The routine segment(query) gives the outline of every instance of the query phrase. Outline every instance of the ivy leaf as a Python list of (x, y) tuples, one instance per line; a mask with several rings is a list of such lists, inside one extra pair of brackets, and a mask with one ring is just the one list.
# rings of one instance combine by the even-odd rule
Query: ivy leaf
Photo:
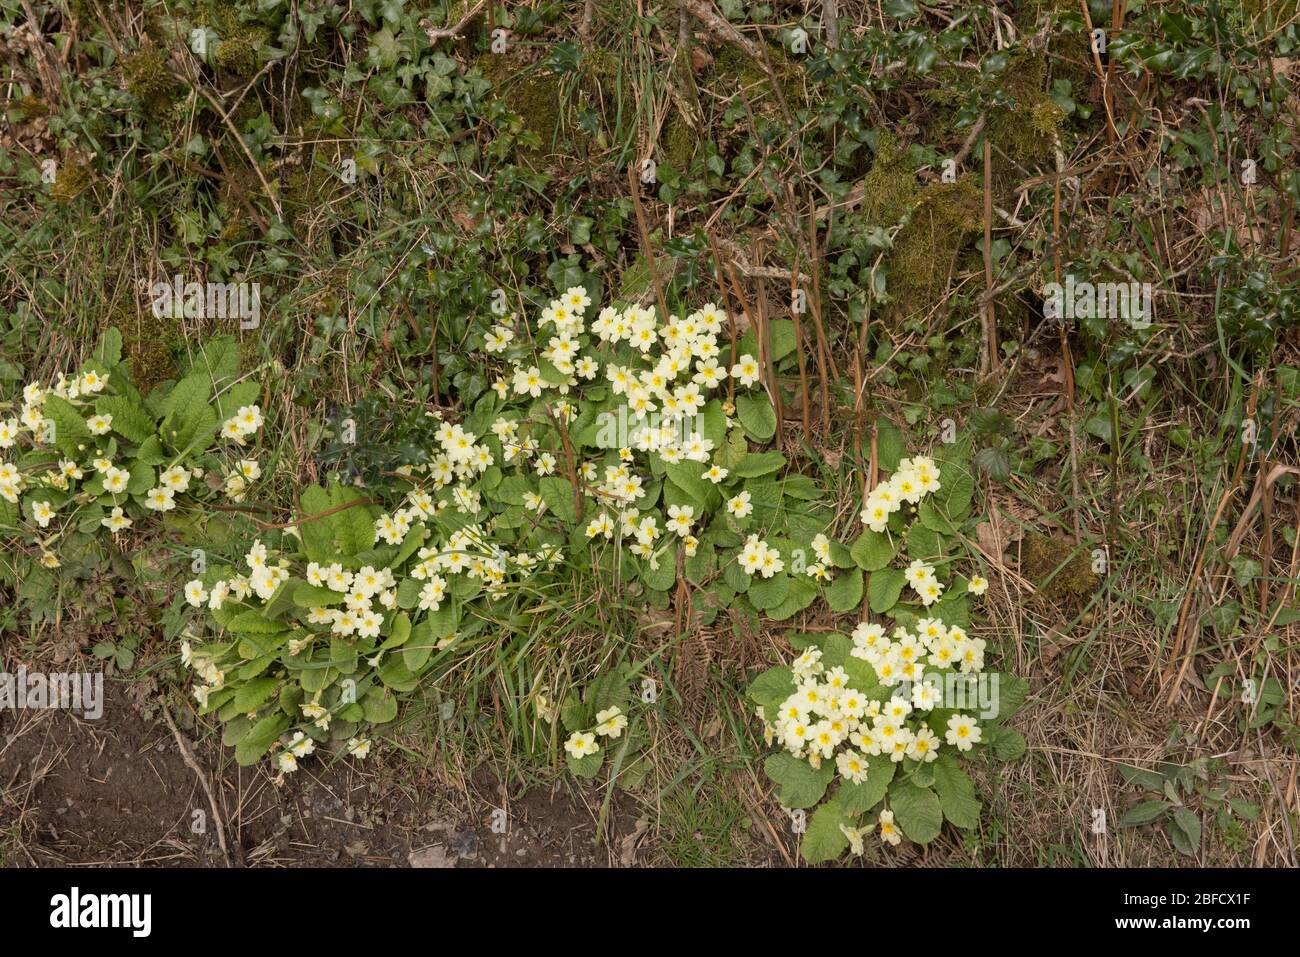
[(919, 787), (906, 779), (893, 782), (889, 794), (890, 806), (900, 827), (908, 838), (918, 844), (927, 844), (938, 836), (942, 828), (943, 814), (939, 799), (932, 789)]
[(871, 610), (878, 614), (883, 614), (893, 607), (898, 600), (906, 581), (903, 571), (895, 568), (884, 568), (871, 573), (868, 585), (868, 597)]

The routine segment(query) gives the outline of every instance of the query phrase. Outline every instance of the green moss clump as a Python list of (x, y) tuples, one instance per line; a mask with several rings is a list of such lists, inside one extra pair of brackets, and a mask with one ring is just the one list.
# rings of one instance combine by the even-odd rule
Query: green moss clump
[(101, 329), (116, 327), (123, 335), (123, 354), (127, 361), (131, 380), (145, 396), (161, 383), (176, 377), (177, 373), (174, 351), (179, 344), (180, 330), (179, 320), (166, 317), (160, 318), (153, 315), (150, 302), (146, 302), (144, 310), (138, 310), (123, 306), (108, 312), (101, 321)]
[(915, 202), (918, 191), (915, 172), (905, 150), (900, 148), (895, 137), (888, 133), (880, 133), (873, 164), (863, 180), (864, 193), (862, 211), (874, 224), (891, 225), (898, 221)]
[(982, 229), (983, 193), (967, 179), (953, 183), (930, 183), (922, 189), (910, 219), (896, 236), (890, 262), (890, 283), (899, 314), (903, 319), (925, 314), (947, 294), (957, 256), (968, 235)]
[(155, 117), (163, 116), (174, 102), (177, 86), (175, 79), (167, 68), (165, 51), (150, 43), (122, 60), (122, 72), (126, 89), (142, 103), (148, 115)]
[(1065, 113), (1046, 92), (1047, 66), (1044, 58), (1022, 52), (1014, 58), (1007, 69), (1003, 90), (1014, 102), (1014, 106), (995, 110), (989, 118), (988, 129), (989, 140), (1011, 159), (1022, 163), (1038, 161), (1054, 155), (1056, 139), (1064, 123)]
[(242, 77), (251, 77), (258, 68), (258, 53), (267, 40), (267, 31), (262, 28), (241, 24), (229, 33), (221, 35), (213, 54), (213, 65), (218, 69)]
[(1098, 577), (1092, 567), (1092, 559), (1088, 549), (1077, 547), (1066, 538), (1032, 532), (1027, 535), (1022, 548), (1021, 573), (1036, 586), (1039, 596), (1047, 600), (1076, 599), (1091, 593), (1097, 587)]
[(671, 168), (680, 172), (688, 171), (699, 137), (679, 109), (673, 109), (665, 123), (661, 138), (664, 157)]
[(69, 204), (89, 186), (93, 179), (93, 172), (90, 167), (80, 161), (72, 160), (58, 165), (51, 191), (51, 197), (57, 204)]
[(489, 54), (477, 58), (475, 64), (483, 75), (492, 85), (496, 94), (520, 117), (523, 129), (535, 133), (539, 138), (543, 149), (549, 149), (559, 141), (563, 127), (561, 105), (563, 92), (560, 77), (548, 71), (533, 71), (519, 77), (521, 66), (510, 54)]

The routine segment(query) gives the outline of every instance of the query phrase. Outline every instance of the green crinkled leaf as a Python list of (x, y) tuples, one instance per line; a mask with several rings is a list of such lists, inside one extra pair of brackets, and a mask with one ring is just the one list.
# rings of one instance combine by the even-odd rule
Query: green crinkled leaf
[(732, 471), (734, 475), (743, 478), (751, 478), (766, 475), (779, 470), (786, 464), (786, 458), (781, 452), (773, 450), (759, 453), (748, 453), (736, 466)]
[(812, 807), (820, 801), (834, 775), (834, 762), (824, 761), (819, 769), (814, 770), (807, 761), (784, 752), (769, 755), (763, 764), (767, 776), (779, 787), (778, 800), (786, 808), (795, 809)]
[(877, 418), (876, 426), (877, 432), (877, 452), (879, 465), (884, 470), (891, 473), (897, 470), (899, 463), (907, 454), (906, 444), (902, 432), (894, 421), (884, 416)]
[(260, 612), (255, 610), (247, 610), (237, 614), (228, 621), (225, 626), (226, 630), (239, 634), (269, 635), (278, 633), (286, 630), (285, 626), (281, 623), (269, 620)]
[(539, 482), (539, 494), (550, 509), (561, 521), (571, 524), (577, 521), (577, 512), (572, 483), (566, 478), (558, 476), (543, 476)]
[(1161, 800), (1147, 800), (1134, 805), (1127, 810), (1120, 821), (1119, 826), (1123, 827), (1138, 826), (1150, 823), (1162, 816), (1170, 806), (1169, 802)]
[(93, 352), (93, 358), (107, 368), (111, 368), (121, 363), (122, 355), (123, 338), (120, 331), (115, 327), (109, 327), (102, 332)]
[(896, 604), (906, 582), (905, 574), (897, 568), (884, 568), (871, 573), (868, 585), (868, 599), (871, 610), (878, 614), (884, 614)]
[(312, 485), (304, 489), (300, 498), (300, 518), (298, 529), (308, 558), (319, 563), (330, 563), (337, 556), (337, 550), (333, 540), (332, 528), (327, 518), (301, 522), (302, 519), (328, 511), (332, 506), (330, 495), (325, 489), (317, 485)]
[(105, 395), (97, 398), (95, 402), (95, 408), (98, 413), (112, 415), (112, 430), (139, 446), (155, 434), (156, 424), (145, 409), (123, 396)]
[(886, 755), (867, 756), (869, 769), (865, 781), (859, 783), (843, 782), (837, 792), (839, 801), (847, 814), (861, 814), (870, 810), (884, 798), (898, 766)]
[(279, 679), (271, 677), (259, 677), (248, 681), (238, 689), (234, 700), (236, 710), (243, 713), (251, 712), (259, 708), (278, 688), (280, 683)]
[(777, 607), (783, 602), (789, 593), (791, 582), (790, 576), (784, 572), (780, 572), (769, 578), (764, 578), (758, 575), (752, 576), (748, 593), (751, 602), (759, 611)]
[(398, 703), (396, 695), (389, 689), (377, 687), (371, 687), (361, 700), (365, 720), (375, 724), (382, 724), (393, 720), (398, 712)]
[(852, 560), (863, 570), (873, 572), (883, 568), (892, 562), (897, 550), (897, 540), (884, 532), (874, 532), (868, 529), (852, 544), (851, 553)]
[(372, 548), (376, 539), (375, 519), (370, 506), (361, 503), (367, 498), (359, 489), (341, 484), (332, 484), (330, 488), (331, 508), (340, 509), (323, 520), (330, 523), (332, 533), (345, 555), (351, 556)]
[(264, 756), (277, 739), (290, 725), (290, 718), (279, 711), (264, 717), (254, 724), (237, 746), (235, 754), (237, 763), (242, 766), (248, 766), (253, 764)]
[(801, 854), (808, 863), (813, 864), (823, 863), (838, 858), (849, 846), (848, 838), (841, 829), (841, 825), (850, 826), (851, 822), (836, 802), (828, 802), (816, 810), (809, 819), (806, 831), (801, 842)]
[(669, 480), (685, 497), (685, 501), (671, 501), (665, 492), (666, 504), (688, 504), (694, 507), (696, 518), (700, 517), (703, 510), (708, 508), (713, 492), (713, 485), (701, 477), (704, 465), (694, 462), (669, 463), (665, 470)]
[(964, 465), (949, 462), (942, 465), (941, 472), (941, 488), (933, 496), (935, 506), (954, 522), (960, 522), (970, 514), (974, 488), (974, 479)]
[(79, 456), (79, 446), (87, 444), (91, 439), (91, 433), (80, 411), (65, 400), (55, 395), (50, 394), (46, 397), (41, 409), (42, 414), (53, 423), (53, 444), (67, 456), (75, 458)]
[(767, 617), (774, 621), (785, 621), (806, 608), (815, 600), (818, 594), (818, 590), (811, 580), (803, 576), (798, 576), (791, 579), (788, 592), (784, 600), (777, 606), (767, 611)]
[(293, 592), (293, 603), (301, 608), (325, 607), (330, 605), (342, 603), (345, 597), (344, 593), (320, 586), (314, 586), (304, 581), (300, 581)]
[(746, 692), (751, 701), (765, 707), (776, 707), (795, 691), (795, 683), (792, 671), (789, 666), (779, 665), (762, 672), (751, 683)]
[(846, 612), (857, 607), (862, 600), (863, 588), (863, 571), (856, 568), (851, 570), (839, 573), (826, 590), (826, 599), (828, 604), (835, 612)]
[(1004, 673), (998, 673), (998, 712), (995, 720), (1002, 721), (1018, 712), (1023, 705), (1029, 690), (1029, 681), (1017, 676)]
[(1024, 737), (1016, 730), (1000, 726), (993, 726), (990, 731), (990, 746), (998, 759), (1007, 762), (1018, 760), (1025, 754), (1027, 747)]
[(263, 608), (262, 612), (265, 617), (272, 620), (277, 620), (281, 618), (296, 605), (295, 599), (297, 587), (307, 584), (300, 579), (290, 577), (281, 583)]
[(219, 418), (223, 422), (237, 413), (240, 407), (257, 404), (262, 387), (256, 382), (250, 380), (237, 383), (219, 393), (216, 397), (216, 405)]
[(594, 753), (585, 755), (579, 760), (566, 753), (566, 759), (569, 770), (576, 776), (585, 779), (590, 779), (595, 777), (604, 761), (605, 749), (601, 748)]
[(917, 786), (907, 779), (894, 781), (889, 790), (889, 804), (901, 829), (910, 840), (920, 844), (927, 844), (938, 836), (942, 828), (943, 814), (939, 798), (931, 788)]
[(976, 796), (973, 782), (961, 768), (957, 759), (951, 752), (942, 752), (932, 764), (935, 788), (945, 818), (959, 828), (970, 829), (978, 825), (982, 804)]
[(736, 396), (737, 418), (747, 434), (755, 441), (766, 442), (772, 439), (775, 434), (777, 426), (776, 414), (766, 392), (757, 390)]

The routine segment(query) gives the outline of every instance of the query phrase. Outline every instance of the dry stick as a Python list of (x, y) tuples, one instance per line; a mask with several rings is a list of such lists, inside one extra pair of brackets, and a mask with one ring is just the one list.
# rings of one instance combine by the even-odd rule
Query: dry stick
[(628, 175), (632, 198), (643, 252), (651, 278), (660, 312), (660, 322), (667, 322), (669, 317), (663, 290), (657, 271), (645, 215), (640, 196), (640, 186), (635, 165), (628, 165)]
[[(811, 434), (810, 399), (804, 352), (804, 337), (801, 319), (801, 310), (793, 307), (791, 311), (794, 324), (797, 347), (796, 352), (797, 356), (802, 407), (801, 416), (805, 435)], [(792, 302), (796, 304), (801, 291), (797, 284), (792, 282), (791, 290)]]
[(778, 449), (782, 447), (782, 427), (784, 419), (784, 413), (779, 384), (773, 359), (767, 310), (767, 298), (766, 281), (761, 278), (757, 280), (756, 301), (756, 314), (759, 320), (757, 335), (760, 352), (760, 364), (765, 370), (777, 424), (775, 436)]
[(809, 218), (809, 245), (813, 286), (811, 301), (811, 306), (818, 347), (816, 356), (821, 383), (823, 406), (822, 411), (823, 429), (828, 432), (830, 427), (829, 412), (831, 406), (830, 381), (839, 377), (824, 328), (820, 285), (820, 272), (821, 258), (817, 241), (815, 207), (815, 200), (810, 203), (813, 208)]
[(866, 476), (862, 453), (862, 440), (865, 386), (863, 372), (863, 355), (860, 348), (855, 347), (853, 358), (854, 392), (854, 443), (855, 459), (858, 470), (864, 484), (863, 495), (864, 502), (866, 493), (865, 486)]
[(458, 36), (485, 6), (487, 0), (479, 0), (455, 25), (445, 28), (434, 28), (427, 19), (422, 19), (419, 23), (420, 27), (425, 31), (430, 43), (435, 43), (439, 40)]
[(1117, 142), (1118, 136), (1114, 121), (1111, 99), (1112, 95), (1108, 82), (1108, 74), (1102, 66), (1098, 49), (1092, 38), (1093, 26), (1087, 0), (1080, 0), (1086, 26), (1086, 30), (1096, 72), (1103, 85), (1103, 99), (1106, 115), (1108, 142), (1113, 145)]
[(839, 17), (838, 0), (822, 0), (822, 20), (825, 37), (825, 42), (828, 49), (834, 50), (838, 48), (839, 42), (838, 15)]
[[(991, 141), (986, 137), (983, 150), (984, 210), (984, 246), (983, 253), (986, 287), (991, 292), (993, 285), (992, 248), (992, 174)], [(993, 373), (997, 367), (997, 351), (995, 312), (993, 297), (989, 295), (986, 300), (982, 314), (984, 349), (979, 366), (981, 376)]]
[(234, 867), (224, 832), (224, 824), (213, 792), (206, 774), (193, 755), (188, 745), (180, 733), (165, 702), (161, 702), (159, 709), (172, 733), (186, 765), (192, 769), (198, 778), (201, 786), (207, 797), (214, 821), (218, 842), (227, 867)]

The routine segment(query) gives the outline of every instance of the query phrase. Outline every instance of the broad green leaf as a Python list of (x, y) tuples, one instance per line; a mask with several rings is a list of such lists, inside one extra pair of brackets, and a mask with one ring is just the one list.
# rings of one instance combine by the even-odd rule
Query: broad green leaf
[(42, 415), (53, 423), (53, 444), (66, 455), (73, 458), (80, 458), (81, 454), (79, 447), (87, 444), (91, 439), (91, 433), (80, 411), (65, 400), (56, 395), (48, 394), (41, 408)]
[(776, 416), (772, 404), (765, 391), (757, 390), (736, 396), (737, 417), (745, 431), (754, 441), (765, 442), (771, 440), (775, 434), (777, 426)]
[(959, 828), (970, 829), (978, 825), (981, 803), (976, 796), (974, 786), (968, 775), (960, 768), (958, 760), (949, 752), (941, 752), (939, 757), (932, 763), (935, 789), (945, 818)]
[(778, 800), (786, 808), (795, 809), (812, 807), (820, 801), (834, 774), (835, 767), (832, 761), (824, 761), (819, 769), (814, 770), (807, 761), (784, 752), (770, 755), (764, 762), (764, 769), (769, 778), (779, 787)]
[(792, 670), (788, 666), (780, 665), (764, 671), (753, 680), (747, 690), (747, 694), (754, 703), (764, 706), (776, 707), (794, 692), (795, 686)]
[(1147, 800), (1139, 803), (1129, 808), (1123, 816), (1120, 822), (1121, 827), (1139, 826), (1150, 823), (1160, 817), (1170, 806), (1168, 802), (1161, 800)]
[(786, 464), (786, 457), (780, 452), (775, 450), (761, 453), (748, 453), (737, 465), (732, 471), (737, 476), (743, 478), (751, 478), (766, 475), (778, 470)]
[(852, 560), (863, 570), (873, 572), (883, 568), (893, 561), (897, 548), (897, 539), (884, 532), (874, 532), (868, 529), (855, 541), (851, 549)]
[(868, 596), (870, 609), (877, 614), (883, 614), (893, 607), (898, 600), (906, 581), (903, 571), (895, 568), (884, 568), (871, 573), (868, 586)]
[(942, 827), (943, 814), (939, 799), (932, 789), (919, 787), (906, 779), (894, 781), (889, 791), (889, 803), (897, 823), (909, 839), (920, 844), (927, 844), (938, 836)]
[(897, 424), (885, 416), (880, 416), (877, 420), (876, 426), (877, 432), (877, 448), (878, 462), (881, 469), (891, 473), (896, 471), (902, 458), (906, 457), (907, 451), (905, 440)]
[(854, 569), (838, 574), (826, 591), (826, 599), (828, 604), (835, 612), (846, 612), (857, 607), (862, 600), (863, 588), (863, 573), (861, 569)]
[(846, 812), (852, 814), (862, 814), (872, 809), (883, 799), (894, 777), (897, 766), (890, 758), (884, 755), (867, 757), (869, 767), (866, 779), (861, 783), (843, 782), (838, 792), (838, 799)]
[(848, 838), (841, 829), (841, 825), (851, 826), (852, 822), (843, 812), (836, 802), (832, 801), (822, 805), (811, 816), (801, 843), (801, 852), (806, 861), (811, 864), (823, 863), (838, 858), (849, 846)]

